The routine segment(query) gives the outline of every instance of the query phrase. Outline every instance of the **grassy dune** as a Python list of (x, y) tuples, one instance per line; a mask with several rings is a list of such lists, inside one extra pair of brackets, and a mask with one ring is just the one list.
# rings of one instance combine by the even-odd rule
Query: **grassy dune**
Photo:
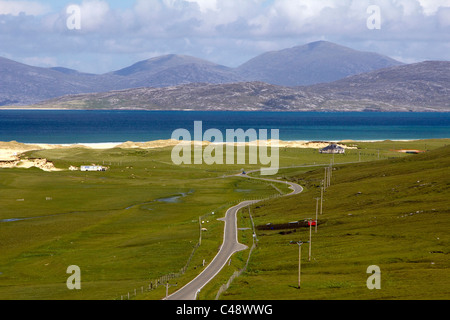
[[(170, 149), (139, 150), (115, 149), (107, 150), (62, 149), (28, 152), (29, 157), (51, 159), (59, 169), (93, 163), (111, 166), (106, 173), (90, 173), (65, 171), (48, 173), (35, 169), (0, 169), (0, 299), (114, 299), (147, 285), (150, 281), (168, 273), (177, 272), (185, 266), (199, 238), (199, 217), (214, 211), (205, 222), (202, 243), (195, 253), (186, 273), (176, 280), (180, 286), (190, 281), (215, 255), (222, 242), (223, 223), (216, 220), (232, 205), (245, 199), (266, 198), (288, 191), (285, 186), (233, 177), (223, 176), (261, 167), (239, 165), (223, 166), (192, 165), (174, 166), (170, 158)], [(426, 292), (427, 298), (448, 296), (445, 286), (448, 248), (448, 148), (437, 150), (449, 140), (429, 140), (417, 142), (350, 143), (360, 145), (361, 150), (350, 150), (346, 155), (334, 156), (335, 163), (355, 163), (336, 167), (332, 186), (326, 193), (325, 209), (318, 235), (314, 236), (314, 260), (304, 265), (304, 292), (293, 288), (296, 284), (296, 247), (288, 244), (290, 240), (306, 239), (306, 229), (282, 235), (277, 231), (258, 231), (258, 247), (251, 257), (248, 272), (236, 280), (233, 285), (222, 297), (226, 299), (264, 299), (385, 298), (419, 297)], [(296, 181), (306, 187), (304, 194), (288, 199), (273, 199), (252, 210), (256, 225), (287, 222), (309, 217), (316, 211), (314, 197), (318, 197), (318, 185), (323, 176), (323, 169), (314, 167), (293, 168), (299, 166), (328, 164), (334, 157), (310, 149), (280, 149), (280, 166), (292, 168), (282, 169), (276, 177)], [(241, 268), (248, 258), (247, 251), (238, 254), (227, 269), (202, 292), (201, 299), (214, 299), (218, 289), (236, 269)], [(378, 264), (382, 271), (383, 290), (376, 292), (365, 289), (365, 269), (372, 264)], [(69, 291), (66, 286), (68, 265), (77, 265), (81, 268), (82, 291)], [(423, 149), (426, 142), (426, 149), (437, 151), (410, 157), (391, 150), (403, 148)], [(160, 289), (138, 295), (136, 299), (162, 299), (166, 290)], [(242, 212), (239, 221), (241, 227), (252, 227), (247, 212)], [(240, 233), (241, 242), (251, 245), (252, 234), (248, 229)]]

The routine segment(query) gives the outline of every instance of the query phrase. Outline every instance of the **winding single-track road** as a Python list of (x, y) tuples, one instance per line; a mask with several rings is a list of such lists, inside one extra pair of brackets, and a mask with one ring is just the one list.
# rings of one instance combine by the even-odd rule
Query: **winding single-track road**
[[(196, 300), (197, 296), (201, 289), (213, 279), (223, 268), (234, 253), (245, 250), (249, 247), (238, 243), (237, 212), (241, 209), (259, 202), (263, 200), (251, 200), (249, 201), (244, 201), (239, 204), (228, 209), (226, 213), (225, 218), (219, 219), (225, 222), (223, 243), (218, 253), (213, 260), (196, 278), (174, 293), (166, 298), (166, 300)], [(250, 177), (246, 174), (240, 174), (235, 176), (272, 182), (288, 184), (292, 192), (286, 195), (284, 196), (291, 196), (303, 192), (303, 188), (298, 184), (276, 180)]]

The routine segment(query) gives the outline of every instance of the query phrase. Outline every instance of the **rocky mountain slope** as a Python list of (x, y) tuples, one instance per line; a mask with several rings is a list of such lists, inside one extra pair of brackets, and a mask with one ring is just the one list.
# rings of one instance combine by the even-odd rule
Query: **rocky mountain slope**
[(450, 111), (450, 62), (446, 61), (427, 61), (425, 62), (383, 69), (350, 77), (327, 84), (321, 84), (305, 88), (306, 92), (312, 95), (325, 97), (329, 102), (334, 101), (372, 101), (374, 105), (370, 108), (375, 110), (379, 109), (379, 104), (383, 103), (394, 106), (417, 108), (432, 108)]
[(157, 110), (235, 110), (298, 111), (450, 111), (450, 62), (431, 61), (415, 64), (393, 67), (349, 77), (332, 83), (299, 87), (283, 87), (260, 82), (244, 82), (225, 84), (191, 84), (161, 88), (142, 88), (91, 94), (71, 95), (50, 100), (36, 105), (36, 107), (85, 109), (134, 109)]

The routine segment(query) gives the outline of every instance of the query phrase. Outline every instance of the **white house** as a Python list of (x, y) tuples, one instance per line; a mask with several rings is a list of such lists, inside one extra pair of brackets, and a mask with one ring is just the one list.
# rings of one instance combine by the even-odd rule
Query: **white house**
[(105, 171), (108, 169), (102, 166), (81, 166), (80, 169), (83, 172), (94, 172)]
[(343, 154), (345, 153), (345, 149), (342, 147), (335, 144), (330, 144), (330, 145), (324, 148), (319, 150), (320, 153), (331, 154)]

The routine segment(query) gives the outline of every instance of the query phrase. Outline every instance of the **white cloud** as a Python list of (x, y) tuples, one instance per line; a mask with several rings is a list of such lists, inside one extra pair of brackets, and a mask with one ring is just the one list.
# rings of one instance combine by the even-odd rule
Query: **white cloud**
[(450, 7), (450, 0), (418, 0), (418, 1), (422, 7), (425, 14), (427, 15), (431, 15), (436, 14), (440, 7), (441, 8)]
[(217, 0), (186, 0), (184, 1), (195, 3), (197, 4), (199, 8), (202, 13), (205, 13), (209, 11), (216, 11), (218, 10), (217, 5)]
[[(103, 56), (102, 72), (116, 68), (107, 66), (117, 60), (111, 57), (125, 57), (127, 63), (135, 59), (144, 59), (148, 54), (175, 53), (195, 55), (227, 65), (236, 65), (265, 51), (281, 49), (321, 39), (335, 42), (368, 51), (375, 51), (409, 61), (433, 58), (449, 59), (448, 44), (450, 37), (450, 0), (148, 0), (136, 0), (127, 8), (117, 8), (106, 0), (77, 0), (81, 8), (81, 31), (68, 31), (66, 25), (67, 13), (63, 10), (53, 12), (41, 4), (45, 1), (0, 1), (0, 55), (14, 55), (14, 52), (33, 57), (37, 56), (64, 55), (64, 63), (71, 57), (79, 62), (83, 54), (90, 57)], [(371, 5), (377, 5), (381, 7), (382, 29), (375, 31), (367, 29), (367, 8)], [(25, 11), (26, 16), (18, 15)]]
[(80, 7), (81, 9), (81, 17), (82, 29), (85, 31), (95, 31), (105, 26), (106, 21), (110, 18), (111, 14), (109, 5), (106, 1), (94, 0), (89, 0), (87, 1), (83, 1)]
[(9, 15), (18, 16), (19, 14), (32, 15), (34, 16), (41, 15), (48, 13), (51, 10), (48, 6), (36, 1), (0, 1), (0, 15)]

